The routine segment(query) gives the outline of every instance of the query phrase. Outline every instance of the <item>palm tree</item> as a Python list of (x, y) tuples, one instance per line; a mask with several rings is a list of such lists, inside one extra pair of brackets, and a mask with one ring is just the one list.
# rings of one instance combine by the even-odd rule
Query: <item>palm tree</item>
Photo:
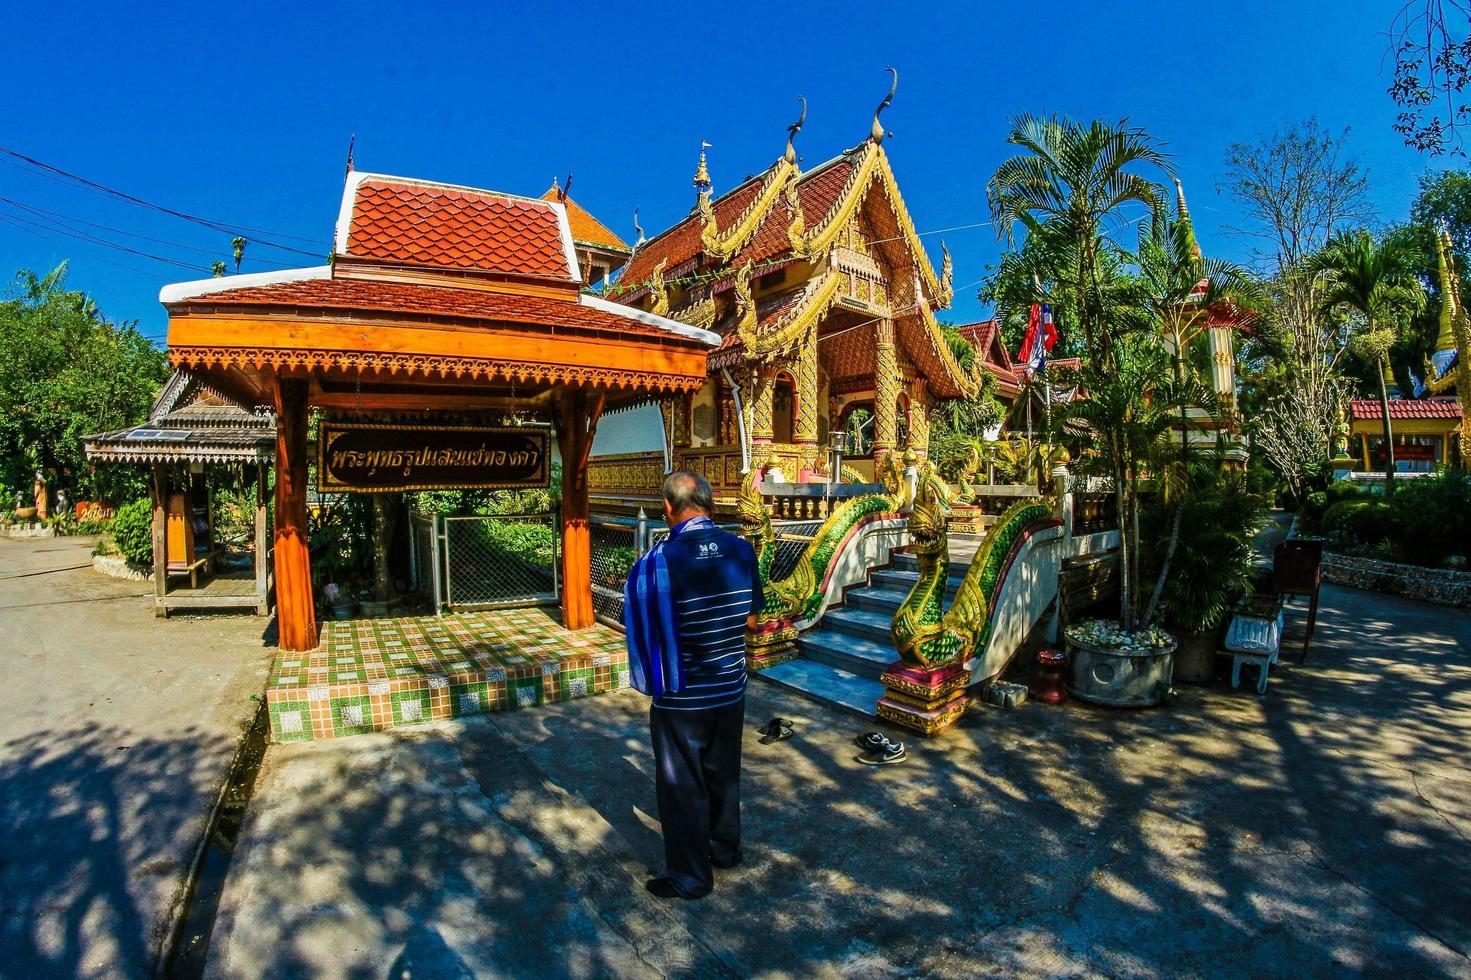
[(1030, 237), (1043, 236), (1068, 255), (1077, 293), (1076, 312), (1089, 351), (1106, 365), (1114, 359), (1110, 304), (1104, 294), (1103, 255), (1111, 247), (1104, 233), (1107, 222), (1123, 223), (1122, 210), (1132, 203), (1156, 210), (1160, 207), (1159, 187), (1133, 170), (1141, 164), (1169, 172), (1167, 157), (1156, 140), (1124, 121), (1114, 125), (1099, 121), (1084, 124), (1060, 117), (1043, 117), (1026, 114), (1014, 118), (1008, 141), (1025, 150), (1003, 162), (987, 185), (987, 198), (998, 235), (1011, 240), (1020, 224)]
[(1360, 230), (1332, 238), (1308, 264), (1310, 271), (1326, 276), (1323, 308), (1346, 307), (1365, 317), (1365, 326), (1356, 341), (1360, 352), (1375, 364), (1379, 386), (1385, 455), (1386, 490), (1392, 492), (1395, 466), (1385, 372), (1388, 351), (1394, 340), (1393, 323), (1418, 309), (1424, 299), (1424, 289), (1413, 268), (1413, 257), (1403, 240), (1392, 238), (1377, 242), (1367, 230)]
[(247, 239), (242, 236), (235, 236), (231, 242), (236, 274), (239, 274), (244, 251), (248, 243)]
[(1176, 421), (1176, 405), (1192, 402), (1191, 392), (1179, 390), (1170, 370), (1170, 357), (1160, 336), (1136, 331), (1117, 338), (1114, 364), (1106, 367), (1096, 361), (1086, 362), (1077, 379), (1086, 393), (1061, 408), (1061, 432), (1077, 442), (1080, 451), (1073, 456), (1080, 470), (1095, 469), (1113, 486), (1119, 519), (1121, 621), (1125, 630), (1132, 631), (1149, 623), (1140, 614), (1140, 559), (1139, 514), (1141, 485), (1148, 475), (1163, 482), (1179, 467), (1170, 433)]

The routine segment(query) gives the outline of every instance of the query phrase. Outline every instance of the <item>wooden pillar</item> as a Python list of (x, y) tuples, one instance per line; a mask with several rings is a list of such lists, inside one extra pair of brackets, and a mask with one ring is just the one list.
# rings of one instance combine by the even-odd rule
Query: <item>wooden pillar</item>
[(926, 458), (928, 454), (930, 435), (930, 419), (931, 401), (926, 380), (921, 377), (916, 379), (909, 385), (909, 432), (908, 447), (913, 450), (920, 459)]
[(308, 541), (307, 504), (307, 381), (277, 377), (272, 388), (277, 419), (274, 558), (279, 646), (283, 650), (296, 652), (314, 649), (318, 643)]
[(897, 444), (897, 416), (900, 379), (895, 342), (894, 323), (886, 319), (876, 323), (875, 363), (874, 440), (873, 456), (876, 466), (889, 453), (895, 449)]
[(256, 506), (254, 530), (255, 552), (254, 569), (255, 573), (256, 615), (265, 615), (269, 614), (269, 553), (266, 467), (258, 463), (256, 467), (257, 473)]
[(164, 464), (156, 463), (152, 465), (152, 476), (150, 485), (153, 509), (152, 515), (153, 571), (155, 594), (155, 616), (166, 617), (167, 611), (164, 600), (167, 590), (166, 568), (167, 560), (166, 527), (166, 514), (167, 472)]
[(595, 625), (595, 614), (592, 601), (587, 463), (596, 427), (606, 396), (602, 392), (592, 396), (584, 389), (559, 391), (557, 435), (562, 462), (562, 578), (564, 626), (577, 631)]

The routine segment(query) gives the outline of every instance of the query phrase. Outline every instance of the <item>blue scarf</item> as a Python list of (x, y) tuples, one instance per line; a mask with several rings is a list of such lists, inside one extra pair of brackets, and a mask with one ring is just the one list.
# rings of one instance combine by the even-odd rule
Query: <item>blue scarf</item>
[(699, 516), (676, 526), (665, 541), (656, 545), (636, 560), (625, 585), (624, 621), (632, 685), (637, 691), (655, 698), (684, 689), (684, 666), (678, 649), (677, 630), (670, 578), (664, 551), (667, 542), (687, 530), (709, 527), (713, 524), (709, 517)]

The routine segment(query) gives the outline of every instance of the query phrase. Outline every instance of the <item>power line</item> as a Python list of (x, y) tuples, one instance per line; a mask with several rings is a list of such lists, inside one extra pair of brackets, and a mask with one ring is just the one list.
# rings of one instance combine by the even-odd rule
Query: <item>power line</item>
[[(0, 202), (25, 211), (51, 224), (62, 225), (69, 222), (123, 235), (140, 240), (187, 250), (213, 256), (218, 258), (224, 253), (218, 249), (211, 249), (179, 242), (155, 238), (126, 230), (101, 224), (59, 212), (52, 211), (0, 196)], [(284, 264), (270, 260), (246, 256), (243, 261), (259, 262), (286, 269)]]
[[(265, 235), (313, 244), (327, 244), (320, 240), (282, 234), (244, 226), (232, 225), (180, 211), (135, 196), (43, 162), (6, 147), (0, 146), (0, 152), (21, 161), (46, 174), (54, 175), (79, 184), (95, 192), (167, 214), (221, 232), (234, 235), (248, 232), (256, 236)], [(253, 241), (261, 245), (316, 258), (320, 257), (320, 253), (307, 251), (257, 236)]]
[(16, 214), (10, 214), (8, 217), (12, 223), (19, 222), (47, 231), (64, 235), (84, 242), (109, 248), (194, 271), (201, 271), (202, 267), (190, 264), (179, 260), (142, 251), (114, 242), (62, 228), (38, 223)]

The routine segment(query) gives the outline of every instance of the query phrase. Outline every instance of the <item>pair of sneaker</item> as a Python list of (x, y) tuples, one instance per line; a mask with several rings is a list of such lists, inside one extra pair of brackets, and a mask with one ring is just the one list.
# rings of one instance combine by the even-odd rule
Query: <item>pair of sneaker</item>
[(886, 765), (901, 762), (908, 756), (903, 742), (893, 740), (880, 731), (872, 731), (855, 736), (855, 742), (861, 751), (856, 761), (870, 765)]

